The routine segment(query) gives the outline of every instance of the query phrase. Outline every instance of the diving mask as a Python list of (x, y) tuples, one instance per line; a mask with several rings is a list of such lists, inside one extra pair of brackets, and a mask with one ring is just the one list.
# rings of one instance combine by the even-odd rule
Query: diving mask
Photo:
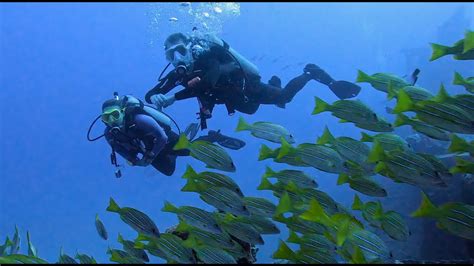
[(121, 123), (123, 119), (124, 115), (122, 110), (117, 108), (112, 108), (104, 111), (101, 117), (103, 122), (109, 125), (116, 125)]
[(183, 42), (178, 44), (174, 45), (169, 48), (165, 50), (166, 59), (174, 66), (179, 74), (185, 74), (189, 70), (191, 70), (194, 61), (193, 54), (191, 48), (191, 43), (185, 45)]

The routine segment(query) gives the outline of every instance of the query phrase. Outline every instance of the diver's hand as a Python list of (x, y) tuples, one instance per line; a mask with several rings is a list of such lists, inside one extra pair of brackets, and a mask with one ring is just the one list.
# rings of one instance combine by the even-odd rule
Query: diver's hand
[(168, 96), (162, 94), (158, 94), (150, 97), (150, 99), (155, 106), (159, 109), (165, 108), (170, 105), (174, 103), (175, 99), (174, 95)]

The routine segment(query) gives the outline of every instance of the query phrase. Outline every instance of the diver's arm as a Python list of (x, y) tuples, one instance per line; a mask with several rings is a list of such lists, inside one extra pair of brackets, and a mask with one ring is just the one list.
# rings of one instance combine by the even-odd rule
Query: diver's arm
[(105, 136), (107, 141), (114, 151), (116, 152), (120, 155), (125, 159), (133, 164), (134, 164), (139, 160), (137, 156), (137, 152), (134, 152), (127, 149), (117, 141), (111, 136), (110, 132), (106, 132)]
[(145, 96), (145, 100), (146, 102), (151, 104), (152, 103), (150, 97), (156, 94), (165, 94), (172, 90), (174, 88), (179, 85), (178, 82), (179, 81), (177, 73), (173, 70), (173, 71), (169, 72), (156, 86), (147, 92)]
[(151, 117), (147, 115), (139, 114), (134, 117), (136, 129), (143, 134), (142, 138), (143, 138), (145, 146), (146, 152), (143, 157), (144, 163), (146, 165), (152, 162), (165, 146), (168, 140), (168, 138), (162, 127)]

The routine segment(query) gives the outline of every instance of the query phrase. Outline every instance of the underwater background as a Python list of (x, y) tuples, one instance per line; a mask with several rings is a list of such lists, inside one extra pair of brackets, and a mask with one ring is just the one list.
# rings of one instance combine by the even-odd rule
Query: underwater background
[[(149, 215), (161, 231), (178, 223), (177, 215), (161, 211), (165, 200), (178, 206), (191, 205), (211, 211), (212, 207), (201, 201), (196, 193), (180, 192), (186, 181), (181, 177), (189, 163), (197, 172), (206, 171), (205, 165), (191, 157), (179, 157), (175, 174), (169, 177), (162, 175), (153, 168), (131, 167), (119, 156), (119, 164), (125, 164), (122, 178), (114, 178), (114, 168), (110, 163), (110, 148), (104, 139), (94, 142), (87, 141), (86, 134), (90, 123), (100, 113), (102, 103), (116, 91), (120, 94), (131, 94), (142, 99), (147, 91), (156, 85), (158, 76), (166, 64), (163, 51), (163, 41), (170, 34), (176, 32), (190, 32), (193, 26), (215, 33), (258, 67), (264, 83), (273, 75), (278, 75), (284, 84), (302, 72), (306, 63), (318, 64), (335, 78), (355, 82), (358, 68), (368, 73), (385, 72), (409, 76), (417, 67), (421, 70), (417, 84), (436, 94), (442, 81), (450, 94), (464, 93), (463, 87), (451, 85), (454, 70), (465, 76), (473, 76), (474, 61), (457, 61), (447, 57), (428, 63), (431, 53), (430, 42), (450, 44), (463, 37), (466, 29), (474, 29), (474, 3), (192, 3), (188, 7), (175, 3), (0, 3), (0, 95), (2, 100), (0, 122), (1, 151), (0, 156), (0, 236), (12, 235), (16, 224), (22, 235), (22, 250), (26, 247), (24, 233), (28, 230), (41, 258), (51, 262), (56, 262), (61, 246), (67, 254), (85, 253), (93, 256), (99, 262), (108, 262), (107, 247), (121, 247), (116, 238), (119, 232), (127, 239), (133, 239), (137, 234), (112, 213), (105, 211), (111, 196), (122, 206), (132, 206)], [(329, 112), (311, 116), (315, 95), (330, 103), (338, 99), (327, 87), (312, 81), (284, 109), (262, 104), (255, 115), (236, 114), (229, 117), (224, 106), (217, 105), (208, 124), (209, 128), (243, 140), (248, 144), (239, 151), (228, 150), (238, 170), (230, 175), (246, 195), (264, 197), (278, 204), (270, 191), (256, 190), (267, 165), (278, 171), (289, 167), (268, 160), (257, 161), (262, 142), (273, 148), (280, 146), (254, 137), (247, 132), (234, 132), (240, 116), (249, 122), (266, 121), (280, 124), (290, 130), (298, 143), (315, 142), (327, 125), (335, 136), (346, 136), (359, 139), (362, 130), (349, 123), (339, 123)], [(377, 175), (376, 180), (387, 189), (389, 196), (381, 199), (385, 209), (395, 210), (405, 217), (412, 233), (406, 242), (394, 241), (381, 234), (396, 259), (460, 259), (472, 257), (466, 246), (468, 241), (439, 230), (431, 240), (426, 236), (436, 228), (433, 222), (410, 218), (409, 214), (417, 208), (421, 199), (419, 187), (396, 183)], [(346, 185), (336, 186), (337, 176), (310, 168), (302, 169), (316, 179), (320, 189), (350, 209), (355, 192)], [(386, 99), (387, 95), (362, 82), (358, 98), (393, 123), (394, 116), (386, 113), (385, 107), (395, 105)], [(196, 121), (197, 103), (195, 99), (182, 100), (164, 110), (176, 120), (182, 131), (190, 124)], [(282, 233), (275, 235), (264, 235), (265, 245), (259, 246), (257, 263), (272, 262), (272, 254), (278, 247), (278, 239), (287, 239), (288, 231), (284, 225), (277, 223)], [(462, 201), (462, 184), (443, 194), (437, 204), (452, 200)], [(98, 236), (93, 223), (97, 213), (109, 231), (109, 240), (105, 241)], [(410, 127), (400, 127), (394, 132), (404, 137), (413, 133)], [(97, 123), (93, 130), (94, 135), (102, 134), (103, 124)], [(164, 262), (156, 257), (150, 257), (150, 262)], [(197, 12), (209, 12), (210, 16), (200, 16)], [(359, 194), (364, 202), (372, 198)], [(217, 4), (223, 12), (213, 12)]]

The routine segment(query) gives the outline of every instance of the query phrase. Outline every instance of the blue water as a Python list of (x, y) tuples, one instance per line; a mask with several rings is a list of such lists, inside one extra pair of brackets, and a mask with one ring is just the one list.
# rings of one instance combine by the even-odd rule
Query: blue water
[[(113, 91), (141, 97), (156, 84), (159, 73), (166, 64), (162, 49), (163, 40), (174, 31), (190, 31), (189, 25), (169, 22), (167, 18), (179, 7), (177, 3), (34, 3), (1, 3), (0, 8), (0, 93), (1, 97), (0, 210), (0, 240), (12, 235), (16, 224), (22, 234), (22, 251), (26, 253), (26, 230), (29, 230), (40, 257), (52, 262), (57, 262), (60, 246), (71, 256), (77, 251), (91, 255), (101, 262), (108, 262), (107, 247), (122, 247), (116, 240), (119, 232), (127, 239), (133, 239), (136, 233), (120, 220), (118, 215), (105, 211), (111, 196), (122, 206), (134, 207), (148, 214), (162, 231), (178, 222), (174, 214), (161, 212), (165, 199), (178, 206), (190, 205), (212, 210), (193, 193), (179, 191), (186, 182), (181, 177), (188, 163), (198, 171), (206, 170), (203, 163), (191, 158), (179, 158), (176, 172), (171, 178), (160, 174), (152, 168), (124, 167), (122, 179), (115, 179), (109, 159), (110, 148), (103, 139), (93, 143), (87, 141), (86, 132), (91, 122), (100, 113), (102, 101), (111, 98)], [(451, 86), (453, 69), (472, 77), (473, 62), (453, 61), (449, 56), (427, 64), (431, 51), (429, 42), (452, 43), (461, 38), (467, 28), (474, 28), (474, 5), (470, 3), (337, 3), (242, 3), (239, 15), (222, 22), (220, 36), (247, 58), (254, 58), (264, 82), (276, 73), (286, 83), (301, 72), (305, 63), (316, 63), (337, 79), (355, 81), (358, 68), (368, 73), (387, 72), (405, 76), (424, 63), (418, 83), (436, 93), (441, 81), (446, 83), (450, 92), (463, 92), (462, 88)], [(337, 99), (327, 88), (312, 80), (284, 110), (271, 105), (263, 106), (252, 116), (238, 114), (230, 118), (223, 106), (217, 106), (208, 124), (211, 129), (221, 129), (223, 133), (241, 138), (248, 143), (242, 151), (229, 151), (237, 167), (237, 172), (229, 175), (239, 184), (246, 196), (262, 196), (277, 202), (270, 192), (255, 190), (267, 165), (279, 171), (287, 166), (268, 161), (256, 162), (260, 145), (279, 146), (253, 137), (247, 132), (234, 133), (238, 118), (242, 116), (249, 122), (266, 121), (282, 124), (292, 132), (298, 143), (315, 141), (327, 124), (334, 135), (360, 138), (360, 130), (350, 124), (341, 124), (328, 113), (312, 116), (315, 94), (331, 103)], [(350, 206), (354, 193), (346, 186), (336, 186), (336, 176), (308, 168), (304, 168), (320, 183), (320, 188), (345, 205)], [(182, 130), (191, 122), (196, 122), (197, 103), (194, 98), (176, 103), (165, 110), (176, 119)], [(364, 83), (359, 98), (393, 122), (393, 117), (385, 113), (386, 95)], [(286, 240), (288, 233), (280, 223), (281, 235), (263, 237), (266, 244), (260, 247), (258, 262), (269, 262), (278, 244), (278, 239)], [(109, 241), (99, 239), (93, 224), (97, 212), (109, 231)], [(393, 246), (394, 254), (416, 257), (416, 251), (401, 254), (403, 248), (415, 246), (419, 238), (413, 237), (406, 243)], [(418, 204), (418, 189), (386, 182), (389, 190), (414, 192), (412, 205)], [(415, 65), (402, 51), (418, 48), (416, 54), (420, 57)], [(92, 132), (96, 135), (102, 133), (103, 125), (97, 125)], [(385, 201), (395, 209), (400, 209), (389, 196)], [(406, 135), (411, 131), (405, 127), (396, 131)], [(152, 23), (152, 17), (162, 14), (157, 23)], [(440, 35), (438, 30), (442, 26), (449, 29)]]

